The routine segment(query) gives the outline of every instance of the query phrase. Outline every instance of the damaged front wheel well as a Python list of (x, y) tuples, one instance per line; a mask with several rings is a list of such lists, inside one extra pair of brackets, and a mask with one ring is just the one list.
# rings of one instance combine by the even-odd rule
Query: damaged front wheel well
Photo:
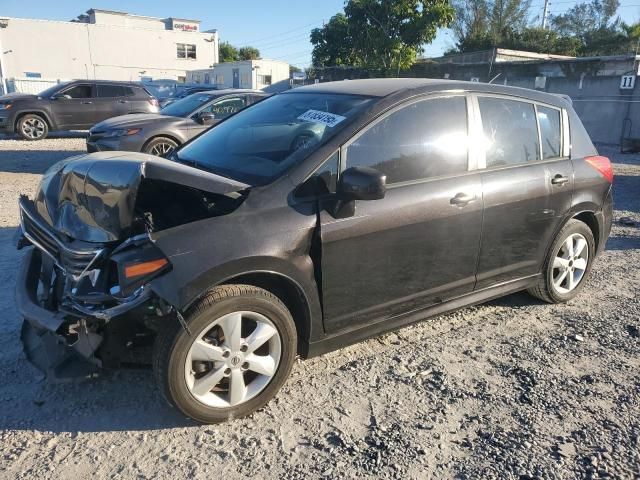
[(298, 343), (298, 354), (304, 355), (304, 346), (309, 342), (310, 316), (309, 307), (303, 292), (294, 282), (283, 276), (275, 273), (267, 272), (245, 273), (222, 282), (226, 285), (233, 284), (240, 284), (249, 285), (261, 288), (270, 292), (278, 297), (290, 311), (295, 323), (299, 340)]

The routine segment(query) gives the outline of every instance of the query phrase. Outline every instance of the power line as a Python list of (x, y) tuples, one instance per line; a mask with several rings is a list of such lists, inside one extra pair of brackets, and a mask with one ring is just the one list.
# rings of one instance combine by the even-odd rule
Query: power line
[(248, 44), (253, 43), (270, 39), (283, 36), (293, 32), (295, 32), (308, 27), (317, 25), (324, 20), (320, 19), (311, 23), (289, 30), (264, 37), (256, 39), (246, 41), (243, 43)]

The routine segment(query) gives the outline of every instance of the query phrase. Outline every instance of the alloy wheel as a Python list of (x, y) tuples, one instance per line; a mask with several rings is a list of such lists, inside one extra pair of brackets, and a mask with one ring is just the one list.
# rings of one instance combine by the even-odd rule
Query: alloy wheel
[(560, 247), (554, 258), (552, 275), (553, 285), (557, 292), (561, 294), (569, 293), (577, 287), (583, 279), (588, 265), (589, 255), (589, 247), (586, 239), (581, 233), (574, 233), (567, 237)]
[(32, 139), (37, 139), (43, 136), (45, 132), (46, 126), (43, 121), (37, 118), (31, 117), (22, 122), (21, 129), (22, 134), (26, 137)]
[(149, 153), (156, 156), (164, 157), (171, 153), (174, 149), (176, 145), (166, 142), (160, 142), (154, 144), (151, 148)]
[(255, 397), (267, 386), (277, 371), (280, 362), (282, 349), (280, 336), (274, 324), (265, 316), (256, 312), (246, 311), (238, 311), (223, 316), (213, 321), (196, 336), (190, 348), (185, 361), (185, 378), (189, 392), (200, 402), (210, 407), (223, 408), (234, 407)]

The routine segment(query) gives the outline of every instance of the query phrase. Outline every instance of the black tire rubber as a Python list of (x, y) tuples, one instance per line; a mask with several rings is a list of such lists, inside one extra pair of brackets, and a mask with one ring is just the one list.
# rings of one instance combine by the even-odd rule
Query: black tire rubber
[[(36, 141), (44, 139), (48, 136), (49, 131), (49, 127), (47, 122), (45, 118), (40, 115), (36, 114), (26, 114), (21, 116), (16, 123), (16, 130), (19, 136), (23, 139), (29, 141)], [(33, 118), (40, 120), (44, 125), (44, 131), (42, 135), (36, 138), (31, 138), (26, 136), (22, 133), (22, 129), (23, 123), (30, 119), (35, 119)]]
[(289, 311), (279, 298), (264, 289), (247, 285), (223, 285), (214, 288), (191, 307), (185, 316), (185, 320), (192, 334), (199, 332), (214, 319), (231, 312), (242, 310), (251, 310), (266, 316), (270, 319), (277, 329), (281, 340), (281, 358), (277, 371), (266, 388), (255, 397), (235, 407), (223, 408), (216, 408), (205, 405), (194, 398), (187, 388), (184, 372), (184, 365), (193, 337), (188, 334), (178, 321), (169, 321), (158, 333), (154, 347), (153, 368), (157, 384), (164, 398), (173, 406), (189, 417), (201, 423), (218, 423), (246, 416), (265, 406), (277, 393), (288, 377), (294, 362), (297, 349), (297, 336), (294, 322)]
[[(590, 228), (584, 222), (574, 219), (570, 219), (560, 231), (556, 237), (548, 253), (543, 266), (542, 275), (535, 286), (528, 289), (528, 293), (537, 298), (548, 303), (564, 303), (572, 299), (579, 294), (588, 279), (596, 252), (594, 236)], [(552, 279), (553, 273), (553, 261), (560, 247), (569, 235), (578, 233), (584, 236), (587, 241), (588, 255), (588, 262), (584, 275), (575, 289), (565, 294), (559, 292), (554, 288)]]
[(167, 143), (172, 145), (174, 149), (178, 147), (178, 143), (174, 140), (168, 137), (159, 136), (152, 139), (143, 146), (142, 152), (153, 155), (151, 152), (154, 146), (160, 143)]

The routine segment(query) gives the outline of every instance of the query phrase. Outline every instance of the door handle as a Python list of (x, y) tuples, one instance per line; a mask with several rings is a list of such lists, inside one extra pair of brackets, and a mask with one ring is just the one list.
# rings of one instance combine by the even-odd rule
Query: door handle
[(563, 185), (569, 182), (569, 178), (564, 176), (560, 174), (556, 174), (551, 180), (551, 183), (555, 185)]
[(477, 200), (477, 196), (464, 193), (459, 193), (450, 199), (450, 204), (453, 205), (460, 206), (464, 206)]
[(84, 104), (92, 104), (92, 102), (90, 101), (84, 101), (80, 103)]

